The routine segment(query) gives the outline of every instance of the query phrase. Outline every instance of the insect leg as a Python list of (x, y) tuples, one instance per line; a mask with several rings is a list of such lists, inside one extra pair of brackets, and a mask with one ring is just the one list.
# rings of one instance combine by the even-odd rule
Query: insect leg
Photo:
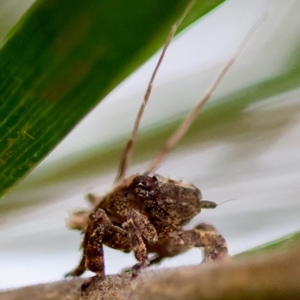
[(104, 263), (103, 244), (111, 248), (128, 252), (132, 251), (131, 241), (128, 232), (122, 228), (114, 225), (104, 225), (100, 224), (95, 230), (91, 236), (86, 249), (86, 257), (85, 264), (86, 268), (93, 272), (95, 272), (99, 277), (103, 278), (105, 275)]
[(71, 271), (66, 274), (65, 273), (65, 277), (78, 277), (82, 275), (85, 271), (86, 270), (85, 263), (85, 255), (83, 254), (81, 259), (78, 265), (75, 269)]
[[(87, 227), (84, 233), (84, 238), (81, 247), (83, 250), (82, 258), (81, 259), (77, 267), (73, 270), (65, 275), (65, 277), (76, 277), (80, 276), (85, 272), (86, 268), (85, 264), (86, 258), (86, 248), (90, 239), (90, 237), (92, 234), (94, 230), (94, 224), (95, 223), (91, 222)], [(88, 219), (90, 219), (92, 221), (94, 220), (94, 214), (87, 217), (87, 222), (85, 223), (88, 223)]]
[(151, 259), (150, 258), (149, 265), (160, 264), (161, 262), (165, 257), (158, 255), (156, 256)]
[(206, 223), (201, 223), (193, 229), (182, 232), (179, 236), (183, 241), (186, 246), (195, 247), (199, 247), (204, 248), (205, 257), (202, 262), (206, 262), (208, 261), (221, 259), (227, 256), (228, 250), (226, 242), (222, 235), (218, 233), (212, 225), (204, 224)]
[(98, 277), (104, 278), (105, 274), (104, 256), (103, 249), (103, 239), (105, 232), (105, 226), (101, 225), (99, 225), (95, 230), (91, 236), (88, 242), (85, 252), (85, 264), (86, 268), (95, 273), (99, 276)]
[(153, 243), (157, 242), (158, 238), (157, 233), (155, 228), (152, 224), (147, 217), (135, 210), (131, 209), (129, 209), (127, 214), (127, 218), (133, 220), (133, 222), (136, 229), (137, 227), (139, 231), (143, 238), (145, 238), (148, 242), (153, 244)]
[(111, 248), (121, 250), (128, 252), (131, 250), (131, 244), (129, 235), (127, 231), (120, 227), (113, 225), (103, 209), (98, 209), (95, 213), (91, 215), (92, 225), (93, 223), (94, 230), (89, 239), (85, 248), (85, 264), (86, 268), (97, 274), (101, 278), (105, 276), (104, 261), (103, 244)]
[(138, 262), (137, 264), (132, 267), (132, 276), (133, 278), (137, 276), (141, 270), (149, 265), (148, 254), (148, 252), (141, 233), (135, 224), (133, 218), (129, 217), (127, 221), (124, 225), (130, 234), (131, 244), (134, 254)]

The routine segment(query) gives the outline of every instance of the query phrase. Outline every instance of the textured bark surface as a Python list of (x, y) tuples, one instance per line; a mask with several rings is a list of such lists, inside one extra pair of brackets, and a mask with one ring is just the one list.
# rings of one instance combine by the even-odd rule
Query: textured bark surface
[(209, 263), (202, 265), (146, 271), (135, 280), (131, 280), (129, 274), (107, 276), (105, 280), (99, 280), (94, 276), (89, 285), (85, 290), (85, 296), (80, 296), (80, 287), (85, 280), (81, 279), (66, 280), (58, 282), (27, 287), (0, 293), (0, 300), (23, 300), (27, 299), (38, 300), (66, 300), (89, 300), (112, 299), (123, 300), (128, 299), (132, 300), (189, 299), (221, 299), (225, 300), (246, 299), (300, 299), (300, 258), (299, 254), (300, 244), (293, 246), (288, 250), (282, 250), (269, 254), (252, 256), (248, 258), (232, 259), (222, 263)]

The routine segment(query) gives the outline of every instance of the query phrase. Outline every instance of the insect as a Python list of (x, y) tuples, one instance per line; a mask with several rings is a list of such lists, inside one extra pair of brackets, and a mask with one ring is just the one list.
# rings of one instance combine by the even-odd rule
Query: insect
[[(101, 278), (105, 278), (105, 271), (103, 245), (126, 252), (133, 252), (137, 261), (132, 270), (132, 276), (136, 277), (140, 271), (149, 265), (158, 263), (165, 258), (174, 256), (187, 251), (193, 247), (204, 248), (205, 257), (202, 261), (218, 260), (227, 256), (228, 250), (226, 242), (220, 233), (211, 225), (202, 223), (190, 230), (186, 230), (182, 227), (186, 224), (204, 208), (213, 208), (217, 206), (214, 202), (202, 199), (201, 191), (193, 185), (161, 176), (156, 173), (158, 166), (188, 129), (198, 113), (209, 99), (228, 70), (237, 58), (254, 28), (249, 33), (237, 51), (222, 70), (211, 87), (197, 105), (186, 117), (178, 129), (166, 143), (163, 149), (155, 158), (146, 172), (126, 177), (125, 175), (136, 139), (139, 125), (146, 105), (149, 99), (154, 79), (170, 42), (182, 20), (193, 4), (193, 1), (185, 10), (182, 17), (173, 26), (151, 78), (141, 106), (137, 116), (131, 136), (124, 149), (114, 187), (109, 193), (99, 198), (90, 194), (88, 198), (92, 207), (91, 211), (81, 211), (76, 213), (70, 218), (69, 226), (74, 229), (78, 229), (84, 231), (84, 238), (82, 244), (83, 254), (79, 264), (73, 271), (69, 272), (66, 276), (79, 276), (87, 269), (95, 273)], [(148, 254), (154, 254), (153, 258), (149, 260)]]

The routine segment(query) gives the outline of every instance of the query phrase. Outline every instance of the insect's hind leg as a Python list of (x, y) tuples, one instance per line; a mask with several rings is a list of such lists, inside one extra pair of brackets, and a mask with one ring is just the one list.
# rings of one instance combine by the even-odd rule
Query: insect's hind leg
[(86, 264), (85, 266), (86, 256), (86, 246), (87, 246), (90, 239), (90, 237), (94, 230), (94, 228), (93, 224), (89, 224), (84, 233), (84, 238), (81, 247), (83, 251), (81, 259), (77, 267), (73, 270), (65, 274), (65, 278), (68, 277), (78, 277), (82, 275), (86, 270)]
[(163, 256), (158, 255), (156, 256), (155, 256), (149, 260), (149, 266), (155, 265), (156, 264), (160, 264), (165, 257)]
[(217, 232), (217, 230), (211, 225), (204, 223), (200, 223), (202, 224), (197, 225), (194, 229), (185, 231), (179, 235), (182, 240), (186, 246), (204, 248), (204, 252), (205, 256), (202, 262), (204, 262), (222, 259), (228, 255), (228, 251), (227, 244), (225, 240), (221, 234)]
[(85, 271), (86, 270), (85, 263), (85, 255), (83, 254), (81, 259), (77, 267), (73, 270), (64, 275), (65, 279), (67, 277), (78, 277), (82, 275)]

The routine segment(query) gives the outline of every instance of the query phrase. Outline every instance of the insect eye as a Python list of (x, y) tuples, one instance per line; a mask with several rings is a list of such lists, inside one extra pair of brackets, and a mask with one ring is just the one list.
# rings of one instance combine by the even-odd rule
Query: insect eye
[(148, 190), (149, 188), (146, 182), (139, 182), (137, 185), (137, 187)]
[(140, 193), (144, 194), (150, 192), (155, 186), (155, 182), (152, 178), (152, 177), (147, 176), (143, 175), (142, 176), (136, 177), (132, 185), (132, 188), (134, 188), (136, 193)]

